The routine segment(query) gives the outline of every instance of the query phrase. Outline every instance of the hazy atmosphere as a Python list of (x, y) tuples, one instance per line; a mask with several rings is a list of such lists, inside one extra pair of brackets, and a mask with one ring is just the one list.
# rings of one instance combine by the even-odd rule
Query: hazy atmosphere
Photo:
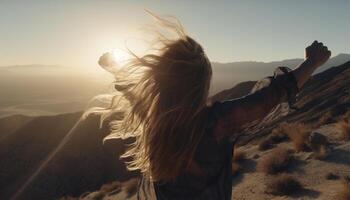
[[(116, 52), (117, 59), (128, 59), (126, 52), (127, 47), (140, 56), (145, 53), (152, 38), (147, 28), (153, 25), (153, 18), (144, 10), (149, 10), (158, 14), (173, 15), (179, 19), (189, 34), (195, 38), (204, 48), (213, 65), (214, 74), (211, 95), (243, 81), (256, 80), (269, 75), (276, 66), (284, 65), (292, 68), (299, 64), (304, 55), (304, 47), (316, 39), (325, 42), (332, 49), (332, 56), (342, 55), (325, 65), (330, 66), (338, 65), (347, 60), (350, 49), (346, 42), (349, 37), (350, 28), (347, 21), (350, 17), (348, 10), (350, 4), (347, 0), (334, 3), (327, 1), (248, 1), (198, 1), (194, 2), (182, 1), (118, 1), (107, 0), (97, 1), (88, 0), (66, 1), (52, 1), (36, 0), (32, 1), (2, 0), (0, 4), (0, 70), (2, 99), (0, 99), (0, 116), (23, 112), (33, 115), (41, 113), (51, 114), (84, 109), (87, 101), (95, 95), (108, 92), (113, 77), (99, 67), (97, 63), (99, 57), (106, 52)], [(37, 104), (41, 105), (39, 111)], [(60, 109), (55, 108), (58, 104)]]
[[(173, 199), (278, 200), (350, 200), (350, 0), (327, 0), (200, 0), (196, 1), (174, 0), (124, 1), (116, 0), (0, 0), (0, 200), (134, 200), (138, 199), (157, 200)], [(162, 38), (155, 31), (172, 31), (176, 38)], [(134, 58), (131, 68), (121, 68), (128, 58)], [(148, 51), (156, 39), (159, 43), (153, 47), (163, 47), (158, 50)], [(131, 56), (130, 51), (139, 57)]]
[(0, 4), (1, 17), (0, 22), (0, 66), (28, 64), (62, 65), (78, 67), (97, 67), (97, 58), (106, 51), (118, 48), (124, 49), (126, 45), (133, 50), (142, 52), (146, 45), (142, 41), (146, 39), (141, 28), (152, 23), (152, 19), (143, 10), (147, 9), (156, 13), (173, 15), (179, 18), (189, 34), (196, 38), (204, 47), (210, 60), (220, 62), (255, 61), (273, 61), (294, 58), (303, 58), (303, 52), (301, 48), (316, 39), (327, 43), (333, 50), (333, 55), (340, 53), (350, 53), (350, 49), (346, 42), (349, 38), (350, 27), (348, 23), (350, 2), (345, 0), (331, 1), (272, 1), (183, 1), (155, 1), (77, 0), (73, 1), (67, 0), (56, 1), (36, 0), (32, 1), (2, 0)]

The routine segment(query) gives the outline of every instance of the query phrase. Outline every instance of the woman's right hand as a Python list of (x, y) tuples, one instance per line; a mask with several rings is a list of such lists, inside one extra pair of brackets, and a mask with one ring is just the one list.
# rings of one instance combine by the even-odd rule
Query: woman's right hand
[(108, 53), (104, 53), (99, 59), (98, 64), (102, 67), (104, 68), (109, 67), (114, 67), (116, 66), (116, 62), (115, 61), (112, 53), (106, 52)]
[(306, 59), (310, 61), (315, 67), (318, 67), (322, 65), (329, 59), (331, 55), (331, 51), (328, 50), (327, 46), (324, 46), (323, 43), (317, 42), (319, 41), (314, 41), (312, 44), (305, 49), (306, 57)]

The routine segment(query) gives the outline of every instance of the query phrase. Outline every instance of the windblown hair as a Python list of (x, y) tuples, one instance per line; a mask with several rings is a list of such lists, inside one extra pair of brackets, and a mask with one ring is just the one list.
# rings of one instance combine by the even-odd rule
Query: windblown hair
[(135, 141), (122, 157), (128, 157), (132, 159), (126, 163), (129, 170), (139, 170), (143, 173), (150, 176), (153, 181), (168, 181), (173, 180), (182, 173), (186, 171), (191, 164), (195, 150), (204, 132), (207, 118), (207, 101), (212, 71), (210, 63), (200, 44), (186, 34), (178, 21), (162, 18), (152, 14), (164, 29), (176, 35), (176, 39), (171, 39), (158, 31), (157, 47), (153, 53), (140, 57), (132, 53), (133, 57), (124, 68), (116, 73), (115, 89), (117, 90), (108, 109), (100, 110), (103, 114), (102, 119), (110, 122), (111, 134), (107, 137), (121, 138), (135, 137)]

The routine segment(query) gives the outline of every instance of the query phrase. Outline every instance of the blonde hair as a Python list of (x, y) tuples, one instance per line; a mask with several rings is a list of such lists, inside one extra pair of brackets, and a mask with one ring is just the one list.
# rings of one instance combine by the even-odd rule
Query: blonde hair
[(102, 121), (106, 120), (110, 122), (111, 132), (110, 137), (121, 138), (136, 137), (134, 141), (123, 156), (132, 158), (127, 163), (128, 170), (139, 170), (143, 173), (148, 175), (155, 181), (166, 181), (173, 180), (187, 169), (193, 157), (196, 148), (205, 130), (207, 115), (207, 101), (212, 71), (211, 65), (200, 44), (186, 34), (180, 23), (173, 18), (169, 19), (162, 18), (152, 14), (164, 29), (175, 34), (177, 39), (172, 39), (158, 32), (158, 47), (154, 53), (139, 57), (132, 53), (133, 58), (123, 70), (116, 73), (115, 87), (117, 91), (108, 109), (103, 110)]

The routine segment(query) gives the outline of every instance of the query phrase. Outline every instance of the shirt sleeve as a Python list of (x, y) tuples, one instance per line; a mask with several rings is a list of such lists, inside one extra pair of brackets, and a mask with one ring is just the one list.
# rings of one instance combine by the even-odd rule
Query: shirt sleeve
[(295, 102), (295, 98), (299, 90), (296, 78), (289, 68), (284, 67), (280, 67), (275, 70), (274, 75), (257, 82), (251, 93), (243, 97), (235, 99), (223, 101), (224, 102), (215, 102), (213, 105), (214, 114), (217, 121), (214, 131), (215, 136), (219, 138), (229, 136), (241, 130), (248, 123), (262, 119), (269, 114), (270, 111), (279, 104), (283, 102), (288, 102), (290, 106)]

